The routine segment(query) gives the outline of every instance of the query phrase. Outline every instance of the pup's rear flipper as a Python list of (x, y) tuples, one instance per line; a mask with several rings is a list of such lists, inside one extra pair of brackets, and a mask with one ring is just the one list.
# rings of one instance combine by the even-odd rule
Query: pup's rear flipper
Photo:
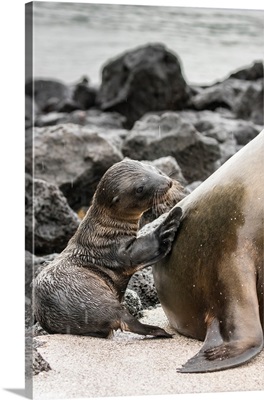
[(159, 327), (151, 325), (143, 324), (134, 317), (126, 310), (123, 311), (120, 323), (120, 328), (125, 331), (129, 331), (141, 335), (148, 336), (153, 336), (157, 338), (172, 338), (172, 335), (168, 333), (163, 329)]

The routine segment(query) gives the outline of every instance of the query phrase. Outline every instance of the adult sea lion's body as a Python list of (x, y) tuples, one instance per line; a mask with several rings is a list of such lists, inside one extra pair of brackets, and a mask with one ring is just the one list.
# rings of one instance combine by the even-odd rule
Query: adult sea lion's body
[(136, 161), (126, 160), (112, 166), (105, 174), (99, 183), (90, 208), (75, 234), (69, 242), (65, 250), (50, 264), (42, 270), (36, 278), (34, 284), (34, 313), (41, 326), (50, 333), (66, 333), (106, 337), (115, 329), (128, 330), (143, 335), (170, 337), (168, 333), (159, 327), (142, 324), (133, 317), (121, 304), (128, 282), (133, 273), (158, 261), (167, 254), (180, 221), (181, 211), (179, 207), (161, 224), (154, 231), (142, 238), (137, 238), (138, 224), (142, 213), (153, 206), (165, 200), (173, 185), (173, 181), (155, 168)]
[(205, 341), (200, 351), (181, 368), (179, 372), (203, 372), (221, 370), (242, 364), (258, 354), (263, 347), (263, 274), (264, 251), (263, 247), (264, 227), (264, 130), (259, 135), (230, 159), (192, 193), (177, 204), (183, 211), (183, 221), (176, 235), (171, 253), (154, 267), (153, 272), (159, 298), (171, 325), (179, 332), (187, 336)]

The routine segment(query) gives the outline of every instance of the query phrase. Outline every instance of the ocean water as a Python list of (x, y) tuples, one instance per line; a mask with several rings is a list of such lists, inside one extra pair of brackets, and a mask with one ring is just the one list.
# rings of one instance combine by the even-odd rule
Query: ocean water
[(79, 3), (34, 2), (33, 23), (34, 29), (33, 52), (34, 56), (33, 73), (35, 77), (54, 78), (69, 84), (76, 82), (83, 76), (88, 76), (92, 84), (97, 85), (101, 82), (101, 71), (103, 66), (108, 60), (116, 57), (126, 51), (148, 43), (162, 43), (180, 58), (185, 79), (192, 84), (210, 84), (227, 76), (233, 71), (250, 64), (254, 61), (263, 59), (264, 51), (264, 12), (260, 11), (187, 8), (152, 6), (111, 5)]

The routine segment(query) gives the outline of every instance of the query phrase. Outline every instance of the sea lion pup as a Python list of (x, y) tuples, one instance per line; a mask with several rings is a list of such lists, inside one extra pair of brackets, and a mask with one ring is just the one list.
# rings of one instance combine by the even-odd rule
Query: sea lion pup
[(142, 335), (149, 335), (157, 337), (172, 337), (160, 327), (142, 324), (127, 311), (121, 304), (129, 279), (135, 272), (160, 260), (169, 252), (173, 238), (180, 222), (181, 214), (181, 208), (175, 208), (168, 218), (151, 233), (137, 239), (138, 223), (143, 212), (166, 199), (167, 194), (172, 186), (172, 180), (155, 168), (137, 161), (129, 160), (124, 160), (112, 166), (105, 174), (99, 183), (93, 198), (91, 206), (76, 232), (63, 252), (52, 262), (39, 273), (34, 282), (34, 310), (37, 321), (49, 333), (66, 333), (106, 337), (114, 330), (120, 329), (130, 331)]
[(184, 335), (205, 341), (200, 351), (184, 364), (179, 372), (190, 373), (216, 371), (235, 367), (249, 361), (263, 349), (264, 301), (264, 160), (264, 130), (259, 135), (232, 157), (194, 191), (178, 203), (183, 212), (182, 221), (170, 253), (153, 268), (154, 281), (160, 301), (172, 327)]

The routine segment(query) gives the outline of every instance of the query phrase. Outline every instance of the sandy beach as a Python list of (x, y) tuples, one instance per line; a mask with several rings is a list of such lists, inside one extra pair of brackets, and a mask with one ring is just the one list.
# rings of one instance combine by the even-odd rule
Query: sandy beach
[(169, 326), (165, 315), (161, 307), (146, 312), (142, 322), (156, 324), (175, 334), (172, 339), (150, 339), (130, 333), (122, 332), (116, 332), (113, 338), (107, 340), (88, 337), (81, 337), (69, 335), (50, 335), (37, 337), (44, 344), (37, 349), (49, 363), (52, 369), (48, 372), (43, 372), (34, 377), (34, 399), (38, 400), (122, 396), (145, 396), (200, 393), (211, 393), (250, 391), (264, 391), (264, 376), (263, 372), (264, 358), (264, 351), (249, 363), (240, 367), (223, 371), (203, 374), (180, 374), (176, 370), (200, 349), (201, 342), (181, 336), (173, 331)]

